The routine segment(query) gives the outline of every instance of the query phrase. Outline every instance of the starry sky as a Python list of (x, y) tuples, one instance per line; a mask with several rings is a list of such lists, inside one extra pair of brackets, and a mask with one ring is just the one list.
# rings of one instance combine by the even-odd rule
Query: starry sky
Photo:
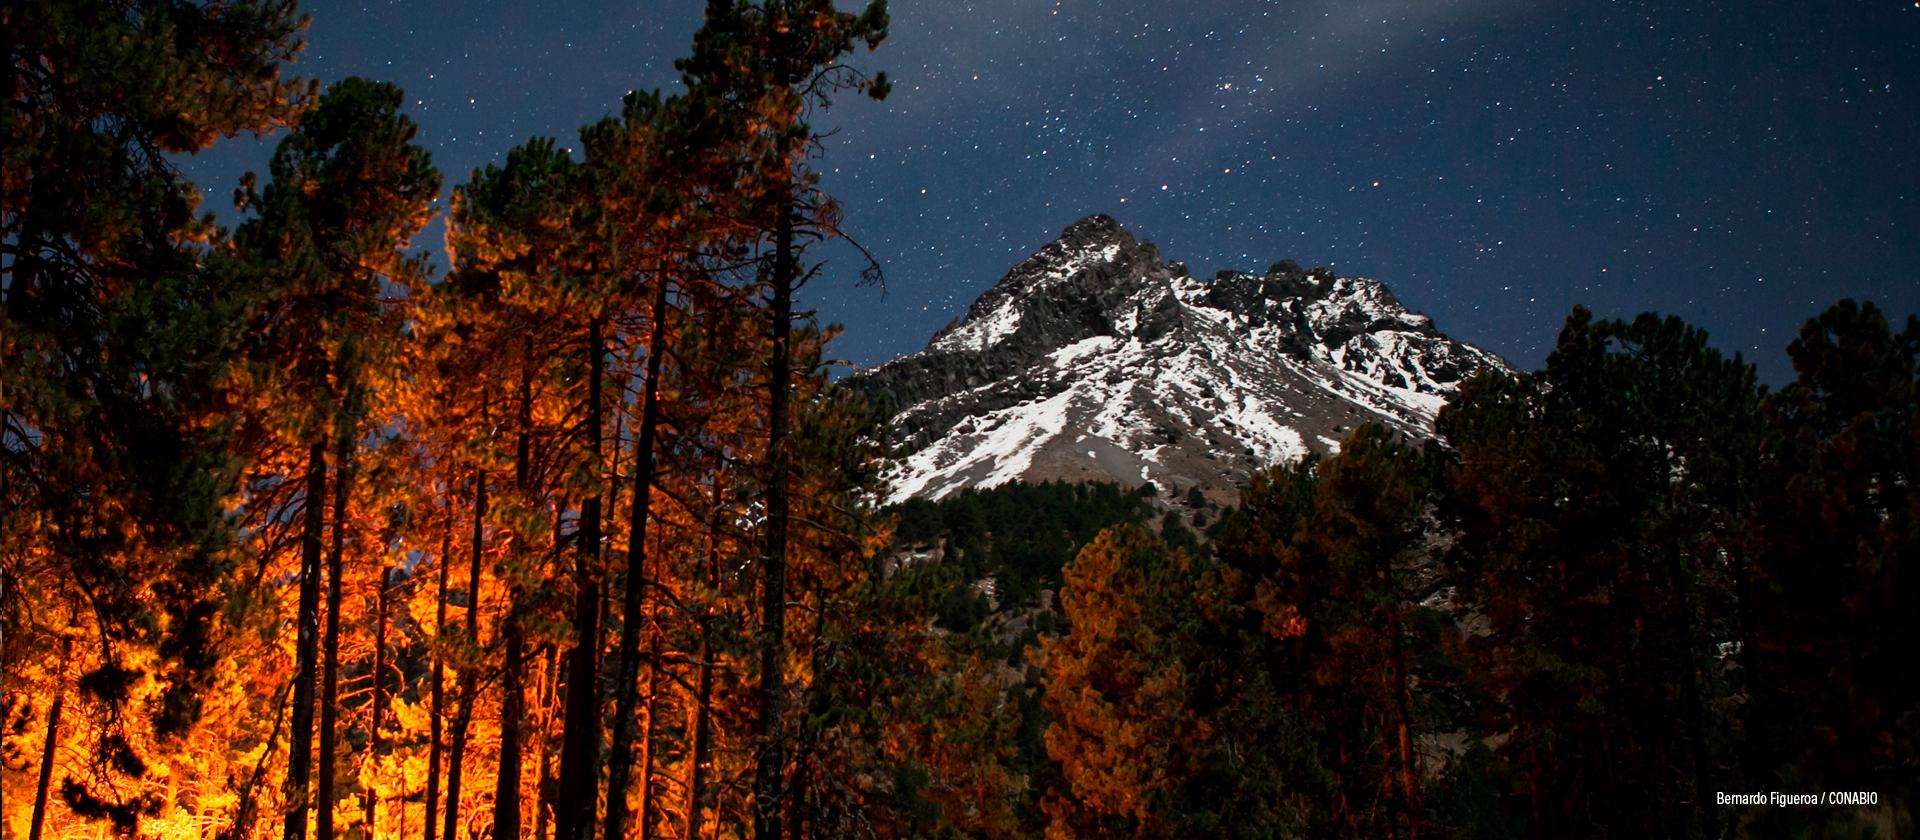
[[(1526, 369), (1541, 365), (1569, 308), (1582, 303), (1606, 318), (1671, 313), (1708, 330), (1721, 350), (1744, 353), (1776, 387), (1793, 376), (1783, 349), (1803, 321), (1844, 296), (1874, 302), (1899, 322), (1920, 310), (1920, 4), (1910, 0), (1839, 0), (1718, 2), (1591, 0), (893, 0), (891, 38), (855, 63), (893, 78), (894, 94), (882, 104), (847, 95), (813, 122), (834, 132), (813, 164), (846, 212), (844, 228), (884, 264), (887, 294), (855, 284), (861, 260), (845, 244), (816, 251), (829, 265), (802, 297), (824, 320), (846, 325), (833, 354), (863, 367), (918, 349), (1016, 263), (1083, 215), (1105, 212), (1201, 277), (1224, 269), (1258, 271), (1281, 258), (1380, 280), (1449, 335), (1502, 354)], [(685, 54), (705, 4), (699, 0), (316, 2), (297, 74), (329, 81), (353, 74), (398, 83), (449, 187), (534, 135), (576, 141), (579, 126), (615, 113), (628, 89), (680, 90), (672, 59)], [(234, 219), (227, 198), (244, 170), (264, 171), (273, 141), (241, 137), (180, 162), (225, 222)], [(436, 224), (414, 244), (439, 250), (444, 228)]]

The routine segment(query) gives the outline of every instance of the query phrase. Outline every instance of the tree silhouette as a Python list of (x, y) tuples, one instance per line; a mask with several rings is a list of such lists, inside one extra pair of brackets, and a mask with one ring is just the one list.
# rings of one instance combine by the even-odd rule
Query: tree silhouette
[(1752, 367), (1708, 348), (1706, 334), (1673, 318), (1594, 322), (1584, 309), (1574, 310), (1544, 371), (1514, 379), (1476, 380), (1442, 415), (1440, 429), (1460, 455), (1448, 478), (1458, 505), (1446, 508), (1460, 535), (1453, 554), (1463, 609), (1486, 618), (1490, 632), (1467, 643), (1495, 695), (1504, 698), (1486, 731), (1514, 730), (1497, 751), (1524, 772), (1523, 809), (1541, 836), (1595, 836), (1607, 831), (1674, 837), (1716, 833), (1717, 811), (1710, 803), (1727, 721), (1709, 712), (1707, 685), (1725, 686), (1725, 674), (1705, 650), (1728, 621), (1733, 530), (1750, 505), (1762, 427)]
[[(1920, 323), (1912, 319), (1896, 334), (1876, 307), (1847, 300), (1808, 321), (1788, 350), (1798, 376), (1795, 382), (1767, 399), (1766, 412), (1776, 432), (1766, 447), (1761, 499), (1749, 522), (1751, 571), (1742, 594), (1739, 635), (1753, 703), (1745, 748), (1749, 787), (1776, 786), (1783, 790), (1874, 790), (1891, 809), (1912, 801), (1920, 782), (1915, 773), (1915, 722), (1920, 720), (1920, 642), (1909, 613), (1920, 586), (1913, 539), (1920, 530), (1920, 497), (1913, 486), (1920, 459), (1920, 385), (1916, 380), (1916, 354), (1920, 354)], [(1760, 821), (1770, 835), (1858, 832), (1871, 820), (1853, 808), (1769, 810)]]

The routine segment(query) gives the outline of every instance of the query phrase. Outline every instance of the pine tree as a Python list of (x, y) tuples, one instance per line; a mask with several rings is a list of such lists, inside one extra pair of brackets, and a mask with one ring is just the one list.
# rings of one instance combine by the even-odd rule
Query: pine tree
[(883, 717), (900, 745), (890, 757), (898, 779), (887, 805), (902, 833), (962, 832), (970, 836), (1003, 837), (1036, 836), (1045, 831), (1044, 800), (1066, 786), (1057, 763), (1049, 759), (1043, 737), (1049, 726), (1044, 671), (1035, 665), (1039, 642), (1066, 628), (1053, 595), (1062, 589), (1062, 570), (1106, 529), (1119, 524), (1146, 525), (1154, 511), (1147, 496), (1116, 483), (1015, 482), (988, 488), (965, 488), (938, 501), (910, 499), (889, 511), (896, 517), (885, 584), (898, 611), (892, 620), (911, 627), (913, 610), (930, 611), (937, 617), (930, 631), (895, 642), (896, 655), (886, 664), (901, 694)]
[[(1910, 318), (1904, 330), (1895, 334), (1875, 306), (1847, 300), (1808, 321), (1787, 351), (1799, 376), (1765, 405), (1775, 435), (1767, 439), (1762, 498), (1749, 523), (1751, 572), (1744, 588), (1738, 634), (1753, 703), (1746, 729), (1747, 789), (1775, 788), (1783, 791), (1866, 790), (1879, 793), (1881, 809), (1764, 809), (1756, 836), (1837, 836), (1858, 831), (1875, 818), (1908, 812), (1920, 787), (1915, 746), (1920, 727), (1920, 644), (1910, 608), (1920, 594), (1920, 565), (1913, 554), (1920, 528), (1920, 495), (1914, 488), (1920, 469), (1920, 321)], [(1912, 831), (1911, 815), (1894, 832)]]
[[(70, 755), (88, 756), (89, 767), (62, 761), (62, 793), (72, 812), (124, 828), (136, 824), (152, 787), (146, 764), (181, 747), (180, 739), (200, 721), (220, 663), (221, 598), (239, 559), (223, 508), (236, 468), (225, 426), (224, 381), (248, 298), (244, 279), (210, 269), (202, 259), (220, 233), (206, 217), (196, 217), (197, 191), (179, 177), (165, 155), (202, 149), (224, 135), (275, 130), (294, 120), (312, 95), (306, 83), (279, 76), (300, 47), (291, 3), (115, 3), (21, 2), (6, 6), (8, 107), (0, 119), (0, 273), (0, 585), (6, 592), (4, 667), (8, 697), (54, 697), (66, 692), (61, 670), (27, 665), (52, 660), (68, 639), (79, 641), (76, 694), (65, 720)], [(38, 792), (8, 788), (7, 802), (32, 803)]]
[(299, 442), (306, 450), (298, 668), (295, 685), (286, 826), (288, 840), (305, 836), (313, 698), (316, 689), (329, 695), (322, 712), (319, 837), (328, 840), (332, 828), (333, 684), (316, 685), (318, 602), (328, 441), (336, 446), (334, 546), (330, 568), (329, 626), (337, 627), (339, 576), (350, 459), (358, 444), (355, 417), (368, 370), (379, 370), (398, 333), (396, 313), (381, 301), (385, 289), (410, 284), (425, 271), (422, 259), (405, 255), (411, 238), (428, 220), (441, 180), (426, 151), (410, 144), (416, 127), (398, 111), (404, 97), (397, 87), (350, 77), (331, 86), (297, 131), (279, 145), (271, 162), (272, 182), (256, 194), (250, 174), (238, 202), (259, 215), (235, 231), (236, 253), (271, 282), (248, 333), (254, 360), (251, 387), (257, 421), (273, 435)]
[[(613, 261), (625, 266), (619, 304), (635, 323), (644, 324), (644, 367), (637, 377), (639, 399), (627, 546), (627, 563), (617, 667), (614, 725), (606, 826), (610, 836), (624, 836), (627, 818), (626, 793), (629, 787), (636, 738), (645, 754), (640, 771), (642, 808), (638, 820), (643, 837), (650, 825), (652, 738), (636, 731), (640, 704), (652, 701), (653, 690), (640, 690), (641, 636), (647, 625), (647, 588), (657, 584), (660, 565), (649, 547), (662, 420), (661, 378), (669, 351), (672, 278), (696, 276), (698, 248), (707, 233), (692, 199), (713, 171), (711, 155), (726, 153), (710, 145), (689, 142), (690, 127), (680, 121), (682, 100), (661, 101), (657, 95), (633, 94), (626, 99), (621, 121), (608, 120), (581, 131), (590, 162), (600, 179), (601, 214), (621, 221), (613, 235)], [(650, 710), (645, 716), (650, 730), (656, 718)], [(648, 684), (656, 669), (649, 666)]]
[[(485, 324), (485, 278), (456, 274), (409, 297), (412, 342), (408, 346), (405, 385), (400, 391), (399, 426), (419, 459), (412, 484), (422, 495), (411, 504), (441, 508), (436, 527), (414, 537), (423, 550), (432, 545), (439, 583), (432, 603), (414, 607), (417, 622), (434, 629), (422, 639), (431, 649), (430, 704), (427, 725), (429, 741), (426, 824), (436, 836), (458, 837), (469, 766), (467, 752), (483, 655), (479, 620), (486, 594), (482, 570), (488, 542), (488, 485), (498, 462), (496, 447), (501, 430), (494, 396), (507, 386)], [(447, 606), (464, 609), (464, 616), (448, 621)], [(449, 669), (454, 679), (452, 686), (442, 684)]]
[(783, 820), (782, 777), (786, 763), (780, 731), (786, 700), (786, 610), (791, 508), (789, 436), (793, 382), (792, 294), (804, 277), (795, 260), (796, 214), (812, 208), (815, 216), (797, 221), (830, 230), (835, 213), (827, 202), (798, 191), (812, 179), (798, 167), (816, 136), (805, 120), (809, 105), (825, 105), (827, 91), (853, 86), (882, 99), (889, 90), (883, 74), (869, 81), (835, 63), (861, 40), (871, 49), (886, 37), (887, 19), (884, 0), (876, 0), (860, 15), (839, 13), (828, 0), (771, 0), (759, 5), (712, 0), (691, 58), (676, 62), (694, 99), (713, 98), (741, 111), (741, 124), (752, 133), (740, 139), (755, 145), (762, 170), (750, 184), (742, 219), (770, 238), (764, 277), (771, 346), (766, 379), (769, 398), (766, 462), (767, 545), (761, 576), (760, 750), (754, 785), (756, 813), (754, 835), (761, 840), (778, 838)]
[(1725, 692), (1726, 674), (1707, 653), (1709, 639), (1724, 633), (1733, 613), (1734, 530), (1752, 503), (1762, 425), (1752, 367), (1707, 348), (1707, 336), (1674, 318), (1595, 322), (1583, 308), (1574, 310), (1544, 371), (1514, 379), (1492, 377), (1473, 382), (1442, 415), (1439, 428), (1459, 454), (1447, 477), (1454, 502), (1445, 511), (1460, 534), (1449, 562), (1457, 569), (1461, 604), (1470, 616), (1483, 616), (1490, 631), (1467, 644), (1502, 710), (1484, 723), (1486, 731), (1514, 730), (1495, 753), (1513, 763), (1526, 779), (1515, 804), (1538, 836), (1595, 836), (1605, 832), (1666, 836), (1715, 835), (1718, 815), (1711, 802), (1729, 723), (1708, 691)]
[[(497, 568), (508, 592), (499, 630), (501, 699), (498, 718), (501, 746), (495, 783), (493, 830), (495, 837), (517, 837), (522, 820), (523, 748), (530, 734), (523, 671), (531, 645), (544, 640), (528, 636), (543, 614), (561, 606), (551, 596), (542, 548), (559, 546), (558, 520), (567, 508), (562, 479), (571, 466), (560, 399), (562, 369), (577, 360), (593, 366), (574, 330), (580, 319), (569, 314), (570, 304), (593, 278), (581, 271), (574, 220), (580, 174), (577, 165), (549, 139), (539, 138), (509, 152), (505, 166), (487, 166), (456, 191), (450, 242), (454, 245), (456, 274), (450, 279), (459, 313), (451, 327), (491, 353), (499, 382), (508, 383), (507, 423), (498, 440), (512, 448), (491, 454), (514, 478), (492, 503), (507, 553)], [(597, 475), (587, 477), (588, 488), (598, 485)]]
[[(1178, 609), (1194, 615), (1186, 708), (1207, 733), (1192, 745), (1189, 776), (1163, 796), (1162, 812), (1176, 833), (1255, 837), (1298, 832), (1330, 837), (1419, 836), (1426, 832), (1418, 742), (1427, 718), (1413, 687), (1433, 642), (1414, 629), (1422, 619), (1407, 581), (1430, 562), (1428, 456), (1399, 444), (1380, 426), (1357, 428), (1335, 456), (1324, 461), (1311, 457), (1256, 475), (1237, 513), (1223, 520), (1213, 552), (1218, 562), (1201, 567)], [(1094, 824), (1066, 810), (1066, 831), (1090, 830)], [(1083, 633), (1076, 621), (1067, 639)]]
[(1212, 724), (1195, 708), (1199, 626), (1198, 571), (1183, 551), (1167, 552), (1158, 538), (1135, 526), (1119, 526), (1101, 533), (1067, 568), (1060, 601), (1071, 631), (1058, 641), (1043, 643), (1041, 660), (1048, 680), (1045, 702), (1053, 720), (1045, 735), (1048, 754), (1059, 763), (1071, 792), (1045, 803), (1052, 820), (1048, 838), (1087, 838), (1117, 836), (1166, 837), (1184, 834), (1183, 794), (1186, 784), (1201, 773)]

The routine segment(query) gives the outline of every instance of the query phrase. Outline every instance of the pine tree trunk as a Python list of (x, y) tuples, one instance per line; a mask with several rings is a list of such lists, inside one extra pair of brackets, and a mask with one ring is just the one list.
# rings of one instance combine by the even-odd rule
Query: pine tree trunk
[[(392, 570), (383, 567), (375, 599), (375, 643), (369, 716), (369, 748), (366, 762), (376, 764), (383, 745), (381, 734), (381, 719), (384, 701), (382, 687), (386, 665), (385, 661), (388, 602), (388, 593)], [(377, 789), (367, 789), (364, 796), (363, 836), (370, 838), (375, 836)]]
[(622, 627), (614, 735), (610, 760), (604, 840), (626, 840), (626, 792), (629, 786), (635, 730), (639, 669), (640, 617), (644, 610), (646, 580), (646, 544), (654, 464), (654, 448), (660, 416), (658, 385), (666, 338), (663, 320), (667, 307), (667, 279), (662, 273), (652, 306), (649, 351), (634, 469), (634, 494), (629, 525), (628, 560)]
[(784, 675), (785, 643), (785, 585), (789, 516), (788, 478), (790, 454), (786, 441), (789, 421), (791, 300), (793, 271), (791, 210), (783, 193), (777, 222), (772, 294), (769, 427), (768, 456), (770, 472), (767, 488), (767, 547), (762, 572), (762, 617), (760, 705), (756, 746), (758, 752), (754, 788), (754, 837), (758, 840), (779, 840), (781, 829), (781, 789), (784, 761), (779, 738), (785, 688)]
[(1421, 805), (1416, 777), (1415, 759), (1411, 741), (1409, 703), (1411, 691), (1409, 675), (1401, 635), (1399, 608), (1401, 593), (1389, 558), (1385, 564), (1384, 575), (1388, 584), (1390, 602), (1385, 606), (1395, 674), (1395, 699), (1398, 722), (1399, 773), (1401, 785), (1402, 808), (1408, 820), (1408, 837), (1417, 838), (1421, 833)]
[(1689, 731), (1689, 743), (1695, 778), (1693, 809), (1703, 822), (1706, 837), (1718, 837), (1718, 806), (1710, 805), (1712, 786), (1708, 753), (1706, 745), (1692, 629), (1693, 621), (1689, 582), (1682, 572), (1680, 549), (1676, 543), (1669, 558), (1668, 569), (1677, 604), (1678, 641), (1682, 650), (1683, 699), (1686, 705), (1685, 718)]
[(1397, 607), (1390, 605), (1389, 612), (1395, 664), (1396, 687), (1395, 694), (1398, 722), (1399, 771), (1403, 811), (1409, 820), (1409, 836), (1418, 838), (1421, 830), (1421, 805), (1416, 775), (1416, 765), (1412, 741), (1408, 699), (1410, 694), (1409, 680), (1400, 635)]
[[(813, 809), (818, 801), (810, 795), (812, 757), (819, 740), (819, 731), (803, 718), (799, 728), (792, 780), (788, 786), (787, 819), (786, 836), (791, 840), (797, 840), (805, 836), (809, 824), (815, 816)], [(816, 622), (812, 636), (814, 642), (810, 647), (809, 673), (813, 676), (813, 684), (808, 687), (808, 693), (821, 689), (821, 671), (818, 616), (814, 616)], [(816, 589), (815, 602), (825, 602)], [(808, 695), (802, 694), (803, 706), (807, 705)]]
[(536, 787), (539, 795), (535, 810), (534, 840), (546, 840), (558, 799), (564, 795), (553, 775), (555, 754), (553, 736), (555, 708), (560, 690), (559, 666), (554, 645), (543, 645), (543, 658), (542, 683), (539, 691), (542, 741)]
[(791, 840), (797, 840), (805, 836), (804, 820), (808, 804), (806, 795), (810, 781), (807, 762), (809, 757), (811, 744), (806, 744), (799, 749), (788, 794), (785, 836)]
[[(521, 625), (520, 606), (521, 596), (518, 585), (508, 581), (509, 598), (503, 623), (503, 692), (499, 721), (501, 742), (495, 791), (493, 840), (519, 840), (521, 817), (522, 734), (525, 703), (521, 669), (524, 656), (524, 630)], [(516, 488), (524, 500), (531, 492), (532, 343), (530, 335), (524, 343), (520, 389), (519, 432), (516, 447)], [(516, 539), (509, 545), (515, 552), (525, 552), (525, 539)]]
[(522, 720), (524, 716), (524, 696), (520, 672), (524, 651), (524, 633), (510, 614), (505, 627), (503, 662), (503, 694), (499, 722), (501, 737), (498, 774), (496, 779), (494, 821), (492, 836), (494, 840), (519, 840), (521, 818)]
[[(574, 624), (579, 638), (569, 654), (564, 729), (555, 819), (556, 840), (593, 840), (598, 758), (601, 737), (597, 670), (600, 634), (598, 624), (600, 589), (594, 570), (598, 566), (601, 547), (601, 496), (595, 495), (582, 503), (574, 576), (575, 589)], [(602, 320), (596, 316), (589, 325), (589, 369), (586, 430), (590, 463), (598, 476), (601, 457), (601, 382), (603, 378)]]
[[(457, 834), (465, 748), (477, 684), (477, 664), (470, 664), (462, 670), (460, 682), (460, 707), (455, 720), (448, 782), (444, 840), (463, 840)], [(481, 567), (484, 545), (484, 520), (487, 514), (486, 473), (480, 470), (476, 475), (476, 493), (468, 601), (468, 641), (476, 650), (479, 646), (478, 617), (480, 601)]]
[[(709, 707), (712, 686), (711, 671), (708, 661), (711, 654), (711, 615), (706, 604), (702, 602), (697, 605), (699, 610), (698, 627), (700, 642), (694, 700), (691, 711), (691, 758), (686, 787), (686, 830), (683, 840), (699, 840), (701, 832), (701, 794), (705, 779), (705, 769), (709, 760), (710, 722)], [(710, 590), (718, 583), (715, 577), (718, 565), (717, 543), (714, 539), (714, 513), (708, 519), (707, 549), (704, 559), (704, 568), (698, 571)], [(712, 493), (712, 510), (717, 513), (722, 500), (720, 474), (721, 465), (716, 457)]]
[(72, 639), (64, 640), (60, 685), (48, 713), (46, 732), (29, 833), (29, 840), (41, 840), (54, 761), (57, 749), (59, 728), (66, 694), (64, 664), (72, 660)]
[(444, 692), (444, 663), (441, 652), (446, 626), (446, 607), (449, 569), (451, 560), (453, 520), (451, 503), (449, 503), (446, 529), (443, 533), (443, 545), (439, 560), (436, 614), (435, 646), (431, 662), (432, 671), (429, 725), (429, 754), (424, 807), (424, 840), (436, 840), (439, 814), (439, 781), (441, 765), (443, 717), (445, 713)]
[(297, 658), (289, 750), (289, 767), (283, 790), (284, 809), (283, 840), (306, 840), (312, 759), (315, 668), (317, 658), (319, 594), (326, 487), (325, 440), (311, 445), (303, 506), (302, 568), (299, 613), (297, 617)]
[(470, 667), (461, 677), (459, 708), (455, 716), (451, 742), (443, 836), (449, 840), (462, 840), (457, 833), (460, 817), (459, 813), (463, 782), (464, 757), (470, 725), (475, 689), (474, 676)]
[(701, 641), (693, 707), (690, 711), (691, 718), (691, 758), (685, 795), (686, 821), (685, 840), (699, 840), (701, 829), (701, 794), (705, 779), (705, 766), (709, 761), (709, 722), (708, 705), (711, 699), (711, 669), (706, 662), (711, 654), (708, 635), (708, 620), (703, 611), (701, 622)]
[(653, 782), (657, 731), (657, 699), (660, 645), (656, 622), (657, 616), (650, 615), (649, 660), (644, 701), (646, 718), (639, 745), (641, 756), (637, 781), (639, 786), (639, 808), (636, 820), (639, 840), (650, 840), (654, 816)]
[(336, 440), (336, 469), (335, 473), (332, 538), (328, 559), (327, 625), (325, 633), (321, 712), (319, 770), (315, 840), (333, 840), (335, 777), (337, 753), (338, 697), (338, 643), (346, 511), (350, 486), (350, 469), (351, 447), (357, 436), (350, 420), (347, 428)]

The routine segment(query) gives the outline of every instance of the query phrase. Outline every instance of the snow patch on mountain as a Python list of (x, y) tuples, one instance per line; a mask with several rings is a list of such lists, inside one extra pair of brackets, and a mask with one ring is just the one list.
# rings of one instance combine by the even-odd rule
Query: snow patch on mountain
[(1017, 330), (1020, 323), (1020, 312), (1008, 300), (986, 317), (968, 320), (952, 331), (938, 338), (930, 349), (950, 352), (983, 351), (992, 347)]

